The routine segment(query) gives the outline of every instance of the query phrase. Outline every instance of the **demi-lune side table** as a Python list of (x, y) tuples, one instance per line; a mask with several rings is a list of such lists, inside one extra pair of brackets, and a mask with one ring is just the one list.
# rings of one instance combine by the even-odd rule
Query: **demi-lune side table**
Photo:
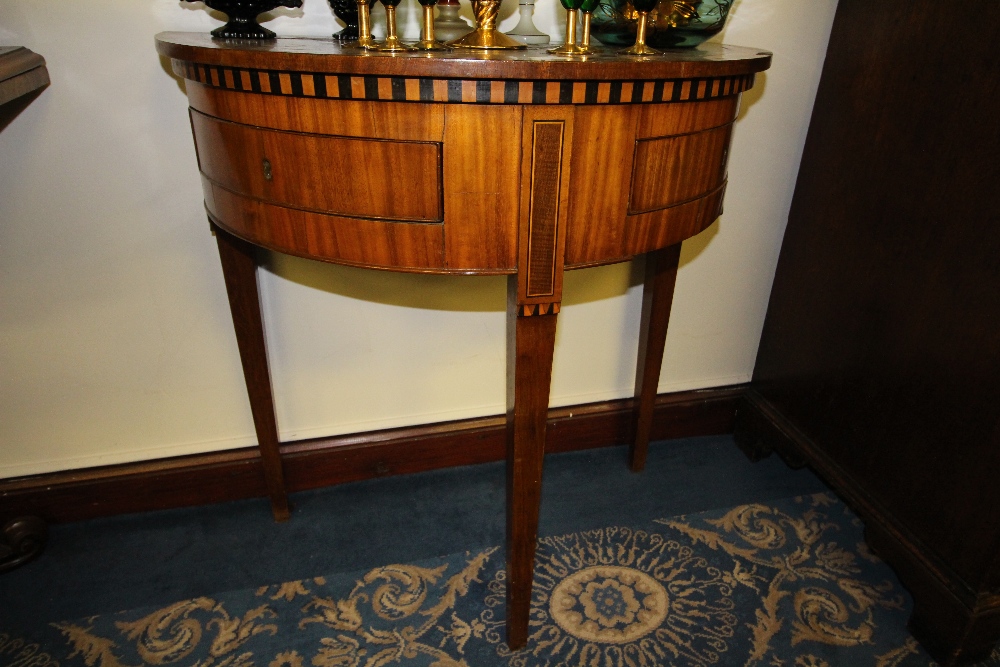
[(185, 81), (207, 212), (216, 235), (274, 517), (288, 516), (256, 279), (256, 247), (318, 260), (384, 270), (473, 275), (508, 274), (507, 339), (507, 636), (511, 650), (526, 644), (555, 330), (565, 270), (619, 262), (647, 254), (636, 386), (636, 436), (630, 450), (630, 467), (639, 471), (644, 464), (681, 242), (711, 224), (721, 213), (731, 132), (742, 94), (770, 64), (769, 52), (714, 44), (642, 59), (605, 51), (589, 57), (561, 58), (539, 49), (487, 54), (468, 52), (381, 54), (346, 50), (330, 39), (280, 39), (260, 42), (213, 40), (207, 34), (163, 33), (156, 37), (158, 50)]

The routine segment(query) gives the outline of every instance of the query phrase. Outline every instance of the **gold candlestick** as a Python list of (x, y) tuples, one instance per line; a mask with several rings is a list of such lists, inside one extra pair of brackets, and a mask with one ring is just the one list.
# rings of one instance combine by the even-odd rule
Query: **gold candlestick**
[(580, 43), (580, 47), (584, 53), (592, 53), (595, 51), (590, 47), (591, 29), (591, 24), (592, 12), (586, 11), (582, 11), (582, 34)]
[(375, 45), (371, 32), (371, 21), (369, 4), (370, 0), (358, 0), (358, 16), (359, 36), (357, 41), (353, 44), (343, 47), (347, 48), (372, 49)]
[(476, 22), (476, 29), (465, 36), (449, 43), (451, 47), (487, 50), (500, 49), (525, 49), (526, 45), (500, 32), (496, 27), (501, 0), (472, 0), (472, 7)]
[(423, 15), (421, 36), (421, 40), (414, 45), (414, 48), (418, 50), (430, 51), (447, 50), (447, 46), (436, 39), (435, 35), (434, 16), (434, 11), (435, 0), (420, 0), (423, 11)]
[(564, 55), (584, 55), (590, 51), (576, 44), (576, 26), (578, 9), (567, 9), (567, 21), (566, 40), (563, 45), (548, 50), (549, 53)]
[(661, 52), (646, 45), (645, 41), (647, 28), (648, 16), (648, 11), (639, 11), (636, 40), (633, 46), (620, 52), (627, 55), (656, 55), (661, 54)]
[(381, 0), (386, 12), (387, 34), (384, 40), (374, 48), (379, 51), (388, 52), (399, 52), (412, 50), (412, 48), (402, 43), (397, 35), (396, 6), (401, 0)]

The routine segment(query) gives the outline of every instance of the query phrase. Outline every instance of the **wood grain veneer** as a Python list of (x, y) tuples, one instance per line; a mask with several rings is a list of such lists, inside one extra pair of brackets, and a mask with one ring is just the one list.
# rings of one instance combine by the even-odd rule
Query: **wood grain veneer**
[(428, 141), (441, 142), (444, 138), (444, 115), (447, 104), (390, 105), (364, 100), (313, 99), (266, 95), (249, 95), (238, 91), (215, 88), (188, 79), (186, 84), (189, 103), (192, 108), (206, 115), (229, 120), (236, 123), (282, 130), (328, 135), (411, 141)]
[[(204, 177), (235, 192), (270, 203), (337, 215), (398, 222), (443, 222), (442, 147), (440, 143), (332, 136), (262, 129), (220, 120), (192, 111), (191, 118), (200, 167)], [(419, 182), (420, 187), (394, 187)]]
[(462, 273), (485, 269), (500, 273), (512, 273), (517, 267), (517, 234), (519, 215), (521, 154), (509, 147), (517, 146), (521, 139), (522, 108), (515, 106), (476, 107), (449, 105), (445, 107), (445, 147), (444, 151), (446, 252), (445, 265), (447, 269)]
[(680, 243), (646, 254), (641, 322), (635, 381), (635, 437), (630, 444), (629, 455), (629, 467), (636, 472), (644, 469), (651, 435), (656, 391), (661, 369), (681, 248)]
[(264, 247), (285, 253), (357, 266), (418, 272), (439, 272), (444, 259), (444, 232), (441, 224), (403, 223), (335, 216), (275, 205), (235, 193), (206, 180), (204, 186), (206, 208), (213, 222), (231, 233)]
[(282, 521), (289, 519), (290, 510), (286, 494), (270, 380), (256, 272), (256, 247), (216, 227), (215, 232), (242, 364), (257, 436), (265, 482), (275, 520)]
[(716, 189), (725, 182), (728, 151), (732, 124), (696, 133), (636, 141), (632, 172), (632, 182), (628, 210), (629, 214), (645, 213), (664, 209), (682, 202), (698, 198)]
[[(632, 466), (640, 468), (651, 429), (655, 393), (680, 242), (710, 224), (720, 212), (730, 131), (740, 95), (771, 60), (767, 52), (713, 45), (640, 61), (604, 51), (579, 63), (530, 49), (526, 53), (358, 54), (326, 40), (278, 40), (272, 43), (214, 42), (204, 36), (167, 33), (157, 37), (159, 52), (171, 58), (173, 71), (190, 82), (191, 115), (209, 214), (217, 229), (233, 303), (233, 312), (270, 490), (283, 486), (270, 395), (252, 385), (267, 384), (263, 328), (241, 311), (257, 294), (245, 261), (230, 252), (248, 243), (320, 260), (402, 271), (508, 274), (507, 339), (508, 581), (507, 640), (513, 650), (526, 645), (552, 362), (565, 267), (612, 262), (671, 247), (648, 259), (653, 274), (645, 287), (652, 305), (645, 309), (636, 419)], [(276, 517), (288, 511), (274, 500)]]

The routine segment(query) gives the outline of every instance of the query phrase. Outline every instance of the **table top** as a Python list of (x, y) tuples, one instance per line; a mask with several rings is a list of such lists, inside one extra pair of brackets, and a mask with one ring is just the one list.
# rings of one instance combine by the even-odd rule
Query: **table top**
[(366, 52), (348, 48), (329, 38), (280, 38), (272, 40), (252, 40), (214, 39), (206, 33), (164, 32), (156, 36), (157, 51), (162, 55), (177, 60), (229, 67), (340, 74), (481, 79), (505, 79), (584, 80), (684, 79), (748, 75), (769, 69), (772, 53), (761, 49), (710, 43), (691, 49), (672, 49), (659, 56), (638, 57), (621, 55), (616, 48), (600, 48), (596, 54), (585, 56), (560, 56), (547, 53), (545, 47), (529, 47), (523, 50), (479, 51), (460, 49), (444, 52), (414, 52), (392, 53)]

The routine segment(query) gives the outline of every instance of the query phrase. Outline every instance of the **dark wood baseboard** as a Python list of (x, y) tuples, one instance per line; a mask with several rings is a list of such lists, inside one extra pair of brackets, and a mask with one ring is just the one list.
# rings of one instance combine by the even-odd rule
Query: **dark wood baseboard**
[[(103, 516), (199, 505), (267, 495), (257, 447), (214, 453), (0, 480), (0, 518), (34, 514), (54, 523), (76, 521)], [(504, 460), (505, 454), (505, 417), (497, 416), (299, 441), (285, 444), (281, 448), (287, 487), (292, 492), (378, 477)], [(745, 387), (741, 385), (659, 395), (655, 406), (652, 439), (663, 439), (732, 433), (737, 406)], [(625, 444), (632, 440), (632, 400), (624, 399), (549, 410), (547, 452), (554, 453)]]
[(864, 520), (866, 540), (875, 552), (892, 567), (915, 600), (915, 608), (910, 620), (911, 631), (938, 662), (944, 667), (979, 661), (989, 657), (1000, 629), (1000, 594), (980, 595), (887, 511), (816, 443), (763, 396), (752, 388), (747, 388), (739, 404), (734, 429), (735, 441), (751, 460), (758, 461), (775, 452), (791, 466), (809, 465)]

